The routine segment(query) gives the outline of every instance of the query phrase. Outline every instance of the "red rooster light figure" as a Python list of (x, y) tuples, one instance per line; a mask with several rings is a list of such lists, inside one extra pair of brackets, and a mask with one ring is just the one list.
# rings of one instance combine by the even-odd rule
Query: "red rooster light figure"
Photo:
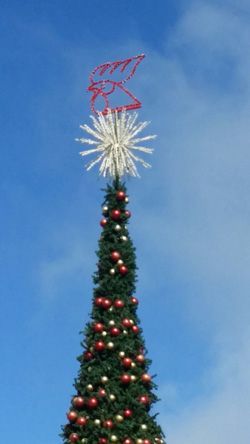
[[(141, 107), (141, 102), (123, 85), (128, 81), (129, 81), (134, 74), (138, 66), (144, 58), (145, 54), (143, 54), (120, 61), (108, 62), (98, 66), (93, 70), (89, 78), (90, 82), (88, 89), (88, 91), (92, 92), (91, 103), (91, 110), (95, 113), (100, 113), (104, 115), (108, 114), (110, 112), (119, 112), (125, 110), (137, 109)], [(110, 107), (109, 100), (109, 95), (113, 94), (117, 89), (130, 98), (133, 102), (120, 106)], [(101, 98), (104, 100), (104, 105), (102, 110), (96, 109), (96, 100)]]

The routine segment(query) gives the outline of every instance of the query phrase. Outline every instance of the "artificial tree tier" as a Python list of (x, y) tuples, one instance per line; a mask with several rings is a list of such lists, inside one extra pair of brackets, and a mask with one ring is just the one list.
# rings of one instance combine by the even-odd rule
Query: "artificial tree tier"
[(131, 215), (127, 207), (128, 199), (125, 186), (119, 178), (114, 178), (112, 185), (107, 186), (105, 198), (102, 209), (102, 218), (100, 222), (102, 232), (99, 240), (98, 261), (98, 267), (93, 278), (95, 286), (93, 294), (93, 303), (90, 322), (86, 325), (83, 343), (83, 353), (78, 359), (80, 363), (80, 369), (74, 385), (75, 389), (67, 415), (68, 421), (63, 428), (62, 435), (64, 443), (108, 444), (117, 442), (119, 444), (158, 444), (164, 442), (164, 435), (156, 420), (157, 415), (150, 413), (152, 406), (158, 399), (155, 393), (156, 385), (148, 372), (151, 362), (148, 358), (142, 331), (137, 313), (138, 300), (135, 296), (136, 270), (136, 262), (135, 249), (131, 240), (127, 227)]

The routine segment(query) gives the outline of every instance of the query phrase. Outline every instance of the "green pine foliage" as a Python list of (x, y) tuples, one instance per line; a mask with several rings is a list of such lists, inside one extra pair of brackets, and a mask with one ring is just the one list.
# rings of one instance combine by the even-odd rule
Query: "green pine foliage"
[(142, 331), (137, 313), (138, 300), (134, 297), (136, 278), (136, 261), (135, 250), (127, 229), (130, 214), (126, 208), (127, 201), (125, 185), (117, 179), (112, 184), (107, 186), (103, 210), (104, 218), (101, 223), (103, 227), (99, 243), (97, 270), (93, 277), (94, 283), (93, 305), (90, 322), (86, 326), (82, 345), (84, 349), (83, 354), (78, 358), (80, 362), (80, 369), (74, 385), (76, 390), (68, 413), (68, 422), (64, 427), (61, 435), (65, 443), (108, 444), (113, 442), (119, 444), (159, 444), (163, 442), (163, 433), (156, 421), (156, 415), (150, 414), (151, 407), (158, 399), (155, 393), (156, 385), (148, 373), (151, 362), (148, 358)]

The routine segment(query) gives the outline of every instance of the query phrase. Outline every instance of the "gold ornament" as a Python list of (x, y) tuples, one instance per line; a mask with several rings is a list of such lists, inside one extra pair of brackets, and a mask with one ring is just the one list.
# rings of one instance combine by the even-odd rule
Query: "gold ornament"
[(125, 236), (121, 236), (121, 238), (120, 239), (125, 242), (129, 239)]
[(129, 198), (127, 197), (125, 197), (125, 203), (128, 203), (129, 202)]
[(111, 435), (110, 439), (112, 443), (113, 442), (117, 442), (118, 439), (116, 435)]
[(88, 391), (92, 391), (93, 389), (93, 385), (92, 384), (88, 384), (87, 387), (86, 387)]
[(108, 342), (107, 344), (107, 348), (110, 350), (114, 348), (114, 343), (112, 342)]
[(131, 324), (132, 326), (134, 323), (135, 322), (131, 319), (129, 320)]
[(101, 424), (101, 423), (100, 419), (96, 419), (95, 418), (94, 423), (96, 426), (100, 426)]
[(108, 211), (108, 206), (103, 206), (102, 210), (103, 214), (106, 214)]
[(119, 266), (124, 264), (123, 260), (119, 259), (117, 262), (118, 267)]
[(131, 364), (132, 369), (133, 368), (137, 367), (136, 366), (136, 365), (133, 361)]
[(125, 353), (126, 352), (123, 351), (119, 352), (119, 357), (123, 357), (121, 358), (125, 357)]
[(105, 331), (103, 331), (102, 334), (103, 337), (107, 336), (107, 332)]
[(115, 325), (115, 321), (114, 320), (110, 320), (109, 323), (110, 326), (114, 326)]
[(123, 334), (126, 335), (128, 334), (127, 330), (123, 330)]
[(131, 375), (131, 381), (134, 381), (132, 382), (136, 381), (137, 377), (135, 375)]
[(143, 444), (143, 440), (141, 439), (137, 439), (136, 442), (138, 444)]
[(122, 422), (124, 420), (123, 416), (118, 414), (118, 415), (115, 416), (116, 421), (118, 422)]
[(108, 382), (108, 377), (106, 376), (102, 376), (101, 378), (101, 382), (105, 384), (106, 383)]
[(142, 424), (141, 427), (141, 429), (145, 431), (146, 429), (147, 431), (147, 425), (146, 424)]
[(117, 232), (121, 230), (121, 227), (118, 223), (115, 227), (115, 231), (117, 231)]
[(114, 394), (110, 394), (109, 399), (112, 401), (114, 401), (116, 398)]
[(114, 275), (115, 274), (115, 270), (116, 269), (112, 268), (110, 270), (110, 275)]

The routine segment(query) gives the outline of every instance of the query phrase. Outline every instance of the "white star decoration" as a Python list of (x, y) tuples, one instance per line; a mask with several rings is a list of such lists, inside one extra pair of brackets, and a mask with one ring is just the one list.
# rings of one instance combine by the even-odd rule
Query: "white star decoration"
[(95, 145), (95, 148), (79, 152), (81, 156), (97, 153), (97, 157), (86, 165), (86, 169), (89, 170), (96, 164), (100, 163), (99, 173), (105, 177), (109, 175), (112, 177), (120, 177), (126, 174), (139, 177), (135, 162), (140, 162), (146, 168), (152, 166), (146, 162), (141, 158), (135, 155), (133, 151), (137, 151), (145, 153), (152, 154), (153, 149), (138, 145), (138, 143), (153, 139), (157, 136), (152, 135), (141, 137), (136, 137), (150, 122), (135, 123), (138, 116), (137, 112), (132, 114), (125, 111), (110, 113), (105, 116), (98, 112), (98, 117), (90, 116), (93, 122), (93, 129), (85, 124), (79, 127), (95, 138), (93, 139), (80, 138), (75, 140), (83, 144)]

